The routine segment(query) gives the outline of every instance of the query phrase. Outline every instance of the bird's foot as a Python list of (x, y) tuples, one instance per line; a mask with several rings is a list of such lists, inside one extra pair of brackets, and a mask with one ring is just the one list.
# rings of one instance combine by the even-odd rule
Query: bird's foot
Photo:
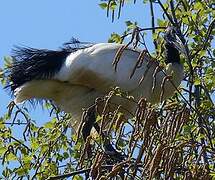
[(118, 162), (124, 161), (123, 160), (127, 157), (124, 155), (120, 152), (115, 149), (111, 144), (109, 140), (106, 140), (105, 144), (104, 142), (104, 146), (105, 154), (111, 158), (111, 160)]

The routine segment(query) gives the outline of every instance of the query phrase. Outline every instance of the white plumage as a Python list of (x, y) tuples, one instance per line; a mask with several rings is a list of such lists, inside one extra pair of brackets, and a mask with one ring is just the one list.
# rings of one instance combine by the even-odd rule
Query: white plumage
[[(137, 99), (144, 96), (149, 102), (154, 103), (159, 102), (162, 91), (162, 83), (166, 75), (170, 75), (172, 78), (164, 83), (164, 89), (163, 100), (172, 96), (183, 78), (183, 66), (180, 62), (178, 48), (174, 47), (175, 34), (171, 33), (166, 35), (167, 65), (165, 70), (157, 72), (154, 79), (153, 75), (157, 66), (157, 62), (153, 61), (145, 54), (141, 67), (137, 68), (132, 78), (129, 78), (137, 61), (140, 51), (127, 48), (123, 52), (118, 63), (116, 72), (112, 64), (117, 51), (123, 46), (122, 44), (104, 43), (96, 44), (90, 47), (77, 49), (69, 51), (67, 50), (55, 51), (28, 49), (19, 49), (15, 54), (15, 60), (11, 68), (10, 73), (11, 88), (15, 95), (15, 102), (20, 103), (30, 99), (46, 99), (53, 100), (63, 111), (71, 113), (74, 122), (80, 121), (82, 113), (82, 109), (92, 105), (97, 97), (104, 96), (113, 87), (117, 86), (126, 91)], [(117, 104), (122, 104), (131, 111), (135, 105), (119, 98), (113, 98), (113, 102)], [(140, 78), (145, 75), (143, 82), (139, 84)], [(153, 82), (156, 83), (152, 91)]]
[[(80, 120), (82, 112), (82, 108), (88, 107), (94, 103), (95, 98), (104, 95), (113, 87), (117, 86), (128, 92), (137, 99), (144, 96), (149, 102), (154, 103), (159, 102), (161, 93), (161, 86), (162, 82), (166, 75), (161, 71), (156, 74), (156, 83), (154, 91), (152, 92), (153, 74), (157, 65), (154, 61), (147, 67), (148, 60), (149, 62), (148, 56), (146, 56), (141, 67), (137, 69), (134, 75), (131, 79), (129, 77), (137, 61), (140, 52), (129, 49), (124, 50), (117, 67), (117, 71), (114, 70), (112, 63), (117, 51), (122, 45), (118, 44), (103, 43), (101, 44), (97, 44), (85, 49), (81, 49), (72, 53), (67, 57), (60, 70), (50, 79), (37, 80), (33, 80), (25, 83), (21, 86), (15, 89), (15, 103), (21, 103), (26, 100), (34, 98), (45, 99), (52, 99), (60, 108), (66, 112), (71, 112), (75, 120)], [(172, 81), (176, 87), (179, 85), (183, 77), (183, 66), (178, 63), (169, 63), (165, 69), (166, 74), (172, 76)], [(175, 88), (170, 81), (167, 81), (164, 86), (164, 94), (163, 98), (165, 99), (173, 95)], [(140, 80), (147, 68), (148, 69), (143, 82), (139, 85)], [(129, 103), (125, 106), (129, 107)]]

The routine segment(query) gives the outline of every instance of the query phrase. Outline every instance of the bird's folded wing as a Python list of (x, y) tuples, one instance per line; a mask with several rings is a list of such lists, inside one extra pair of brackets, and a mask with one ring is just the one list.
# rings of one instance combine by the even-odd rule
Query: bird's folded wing
[(147, 66), (147, 59), (143, 62), (141, 67), (137, 69), (134, 75), (131, 79), (129, 77), (131, 74), (138, 59), (140, 52), (129, 49), (125, 49), (122, 54), (117, 66), (117, 70), (115, 71), (112, 64), (117, 52), (123, 45), (117, 44), (105, 43), (97, 44), (91, 47), (77, 51), (74, 53), (72, 53), (68, 56), (59, 72), (57, 73), (54, 78), (61, 81), (67, 81), (72, 84), (80, 85), (95, 89), (102, 92), (106, 92), (111, 87), (118, 86), (127, 91), (131, 91), (136, 88), (141, 77), (146, 70)]

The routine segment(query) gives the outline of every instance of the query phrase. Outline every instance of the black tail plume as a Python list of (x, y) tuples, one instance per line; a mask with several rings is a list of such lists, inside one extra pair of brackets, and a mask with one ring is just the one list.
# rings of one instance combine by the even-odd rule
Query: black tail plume
[(59, 71), (63, 64), (66, 58), (72, 51), (71, 49), (62, 49), (58, 51), (40, 49), (17, 47), (13, 50), (12, 56), (13, 60), (11, 67), (8, 69), (9, 73), (9, 78), (11, 90), (13, 91), (18, 87), (22, 85), (26, 82), (37, 79), (47, 79), (53, 77), (55, 73)]
[(72, 39), (69, 43), (65, 43), (63, 47), (58, 50), (37, 49), (33, 48), (25, 47), (15, 47), (12, 52), (13, 61), (11, 66), (7, 69), (8, 82), (8, 86), (5, 88), (11, 88), (12, 93), (17, 87), (18, 87), (29, 81), (34, 80), (48, 79), (53, 77), (61, 68), (66, 58), (69, 54), (81, 49), (83, 49), (91, 46), (94, 45), (89, 43), (83, 42), (81, 42), (74, 38), (72, 38)]

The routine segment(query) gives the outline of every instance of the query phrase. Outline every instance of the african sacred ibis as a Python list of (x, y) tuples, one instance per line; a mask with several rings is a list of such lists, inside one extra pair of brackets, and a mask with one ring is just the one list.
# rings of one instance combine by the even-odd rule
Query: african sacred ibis
[[(13, 55), (14, 61), (9, 71), (10, 87), (15, 96), (15, 103), (21, 103), (27, 100), (34, 99), (48, 99), (54, 101), (63, 111), (72, 113), (73, 121), (80, 121), (82, 113), (82, 109), (92, 105), (97, 97), (101, 97), (109, 91), (111, 87), (117, 86), (136, 98), (145, 97), (149, 102), (154, 103), (159, 102), (162, 91), (161, 85), (166, 75), (172, 75), (171, 81), (166, 81), (163, 87), (164, 89), (163, 100), (173, 95), (176, 89), (180, 84), (183, 78), (183, 66), (180, 62), (179, 52), (182, 48), (181, 44), (174, 28), (168, 28), (164, 37), (165, 41), (166, 56), (165, 61), (167, 65), (164, 73), (161, 71), (157, 72), (153, 78), (154, 71), (158, 64), (154, 61), (150, 61), (149, 56), (145, 55), (142, 65), (135, 72), (132, 78), (129, 78), (141, 51), (127, 48), (123, 51), (115, 72), (112, 63), (117, 51), (123, 46), (122, 44), (106, 43), (101, 43), (82, 48), (65, 48), (56, 51), (50, 50), (41, 50), (30, 48), (19, 48), (15, 50)], [(145, 77), (141, 85), (139, 82), (144, 73)], [(125, 103), (125, 107), (132, 109), (132, 105)], [(154, 81), (154, 90), (151, 89)], [(115, 103), (120, 103), (117, 98)]]

